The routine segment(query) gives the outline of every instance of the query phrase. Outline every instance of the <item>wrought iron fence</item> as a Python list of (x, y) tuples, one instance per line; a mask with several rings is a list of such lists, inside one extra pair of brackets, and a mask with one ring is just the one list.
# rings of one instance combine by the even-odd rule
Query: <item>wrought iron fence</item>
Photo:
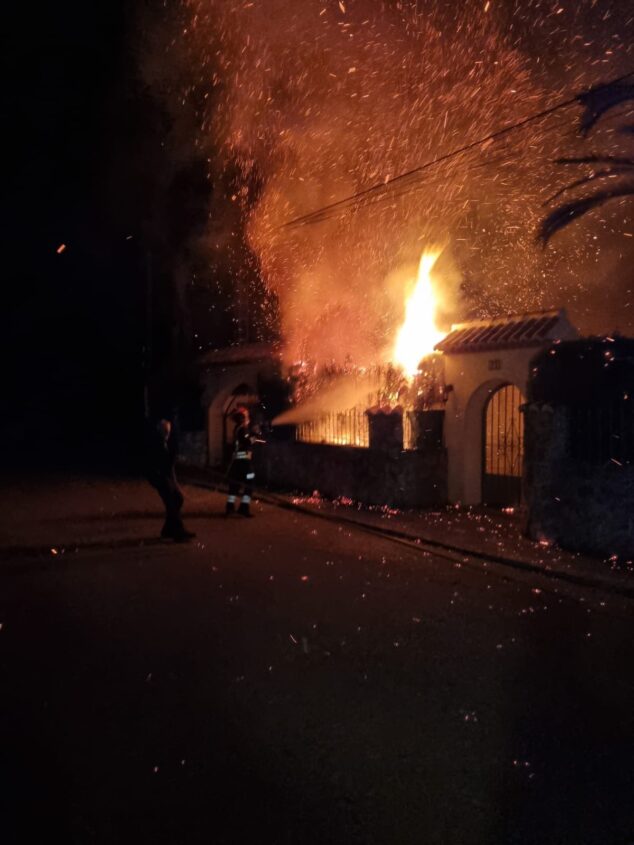
[[(369, 423), (366, 411), (361, 406), (341, 412), (325, 412), (318, 418), (298, 425), (296, 431), (296, 438), (299, 442), (354, 446), (364, 448), (369, 448)], [(416, 448), (415, 435), (411, 413), (405, 412), (403, 416), (403, 449), (408, 450)]]
[(369, 429), (368, 418), (364, 411), (357, 408), (353, 408), (342, 412), (330, 412), (324, 413), (314, 420), (302, 423), (297, 426), (296, 438), (300, 442), (369, 447)]

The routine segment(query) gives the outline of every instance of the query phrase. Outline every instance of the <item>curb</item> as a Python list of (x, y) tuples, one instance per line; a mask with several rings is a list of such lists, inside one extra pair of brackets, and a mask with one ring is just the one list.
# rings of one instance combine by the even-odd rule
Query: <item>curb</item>
[[(350, 526), (374, 535), (408, 544), (422, 551), (432, 551), (453, 561), (459, 557), (462, 563), (465, 557), (496, 564), (512, 569), (566, 582), (581, 587), (595, 589), (628, 598), (634, 598), (634, 586), (621, 585), (604, 579), (582, 574), (573, 573), (550, 567), (546, 568), (528, 561), (462, 547), (421, 536), (414, 535), (402, 530), (380, 527), (342, 515), (322, 512), (296, 504), (274, 493), (258, 491), (258, 496), (262, 501), (277, 507), (317, 518)], [(183, 481), (192, 485), (219, 491), (224, 481), (224, 477), (219, 475), (215, 481), (188, 478), (184, 471), (181, 475)]]

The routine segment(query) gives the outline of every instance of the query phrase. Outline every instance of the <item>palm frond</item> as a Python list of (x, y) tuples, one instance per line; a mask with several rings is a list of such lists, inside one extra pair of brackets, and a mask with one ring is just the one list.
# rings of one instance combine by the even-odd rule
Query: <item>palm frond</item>
[(582, 135), (587, 136), (602, 116), (615, 107), (629, 100), (634, 100), (634, 84), (621, 82), (610, 85), (601, 85), (577, 96), (577, 99), (584, 109), (580, 119), (579, 127)]
[(608, 178), (612, 178), (623, 175), (627, 175), (634, 169), (627, 166), (617, 166), (594, 172), (587, 176), (582, 177), (560, 189), (546, 200), (543, 204), (548, 205), (566, 193), (585, 185)]
[(555, 164), (574, 165), (582, 164), (593, 165), (597, 164), (606, 165), (620, 165), (628, 167), (634, 167), (634, 158), (611, 156), (588, 155), (583, 157), (567, 157), (555, 159)]
[(634, 184), (616, 186), (612, 189), (600, 191), (588, 197), (572, 201), (556, 209), (542, 221), (537, 239), (545, 247), (553, 236), (574, 221), (610, 200), (634, 195)]

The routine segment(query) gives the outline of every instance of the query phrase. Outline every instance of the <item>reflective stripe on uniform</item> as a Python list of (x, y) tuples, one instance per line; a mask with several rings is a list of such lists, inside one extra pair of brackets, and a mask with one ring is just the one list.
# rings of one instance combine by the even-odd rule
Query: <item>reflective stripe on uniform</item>
[(232, 494), (227, 497), (227, 502), (228, 504), (232, 504), (235, 503), (236, 499), (236, 496)]
[(235, 453), (235, 458), (240, 459), (248, 459), (249, 457), (249, 453), (244, 451), (239, 451)]
[(246, 474), (246, 478), (247, 480), (251, 480), (254, 479), (255, 475), (255, 473), (253, 472)]
[(251, 497), (248, 495), (243, 495), (241, 500), (243, 504), (249, 504), (251, 500)]

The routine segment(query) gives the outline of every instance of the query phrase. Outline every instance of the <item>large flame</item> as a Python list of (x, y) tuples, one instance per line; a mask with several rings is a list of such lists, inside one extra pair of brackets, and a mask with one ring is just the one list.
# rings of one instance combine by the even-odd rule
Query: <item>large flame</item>
[(416, 284), (412, 293), (406, 303), (405, 318), (397, 336), (393, 354), (393, 362), (401, 366), (407, 376), (412, 377), (416, 374), (421, 359), (433, 351), (434, 346), (446, 335), (435, 326), (436, 306), (431, 276), (431, 272), (442, 250), (424, 250), (421, 256)]

